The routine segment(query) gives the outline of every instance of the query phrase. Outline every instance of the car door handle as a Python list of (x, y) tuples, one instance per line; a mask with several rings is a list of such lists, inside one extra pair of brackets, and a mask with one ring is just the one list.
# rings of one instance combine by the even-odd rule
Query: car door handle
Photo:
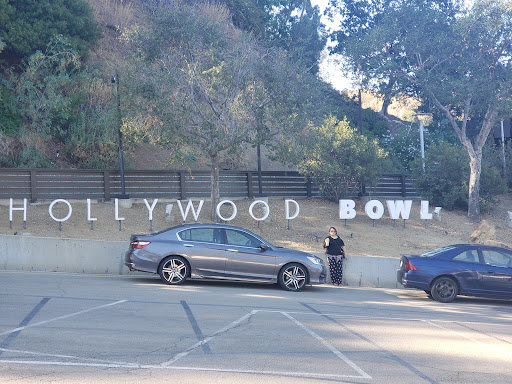
[(185, 247), (194, 247), (194, 245), (190, 244), (184, 244)]
[(227, 249), (227, 251), (232, 252), (238, 252), (238, 250), (236, 249)]

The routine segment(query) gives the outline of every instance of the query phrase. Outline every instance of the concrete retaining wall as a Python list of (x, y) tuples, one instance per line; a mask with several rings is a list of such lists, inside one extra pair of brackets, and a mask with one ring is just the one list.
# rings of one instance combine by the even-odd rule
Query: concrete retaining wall
[[(46, 271), (81, 273), (122, 274), (130, 273), (128, 268), (124, 266), (124, 255), (128, 248), (128, 241), (108, 241), (73, 239), (43, 238), (24, 236), (0, 235), (0, 269), (7, 270)], [(396, 270), (399, 265), (399, 259), (395, 258), (349, 255), (344, 262), (344, 284), (351, 286), (363, 286), (393, 288), (402, 287), (396, 280)], [(316, 255), (326, 260), (325, 254), (316, 252)]]

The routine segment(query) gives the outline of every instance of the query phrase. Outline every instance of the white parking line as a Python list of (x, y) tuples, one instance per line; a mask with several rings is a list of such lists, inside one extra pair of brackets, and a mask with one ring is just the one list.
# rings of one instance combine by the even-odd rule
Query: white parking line
[(234, 327), (243, 321), (249, 318), (254, 314), (258, 312), (258, 310), (254, 310), (249, 313), (243, 316), (239, 319), (224, 327), (220, 329), (210, 336), (201, 340), (197, 343), (190, 347), (186, 350), (176, 355), (170, 360), (161, 364), (162, 367), (167, 367), (176, 361), (185, 356), (197, 348), (208, 342), (218, 335), (225, 332)]
[(0, 333), (0, 337), (1, 336), (7, 335), (27, 328), (34, 327), (45, 324), (55, 321), (75, 316), (99, 309), (104, 308), (122, 303), (128, 300), (121, 300), (115, 302), (84, 310), (66, 315), (47, 320), (35, 323), (20, 327), (7, 331)]
[(291, 320), (297, 325), (307, 332), (309, 334), (319, 341), (338, 357), (347, 363), (351, 367), (362, 376), (357, 376), (362, 378), (371, 379), (372, 377), (365, 372), (349, 359), (342, 353), (336, 349), (324, 339), (307, 327), (287, 313), (285, 312), (280, 312), (285, 316)]
[(480, 341), (471, 337), (467, 336), (460, 332), (455, 331), (434, 323), (430, 321), (425, 321), (423, 322), (442, 329), (448, 331), (468, 340), (472, 341), (476, 343), (484, 346), (492, 350), (496, 351), (505, 355), (512, 356), (512, 354), (509, 352), (500, 348), (494, 346)]
[(331, 379), (348, 378), (363, 378), (358, 375), (321, 374), (306, 372), (272, 371), (248, 370), (224, 369), (211, 368), (191, 367), (170, 366), (154, 365), (127, 364), (111, 363), (86, 363), (64, 362), (38, 361), (25, 361), (19, 360), (15, 361), (9, 360), (0, 360), (0, 363), (10, 364), (33, 365), (65, 366), (93, 367), (136, 369), (153, 369), (176, 370), (208, 372), (236, 373), (281, 376), (306, 377), (314, 377)]

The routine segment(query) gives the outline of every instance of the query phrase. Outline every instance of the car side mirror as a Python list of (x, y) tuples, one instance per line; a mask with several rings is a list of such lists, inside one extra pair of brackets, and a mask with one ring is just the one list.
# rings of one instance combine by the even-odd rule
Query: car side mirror
[(262, 242), (259, 246), (260, 249), (264, 251), (268, 250), (269, 247), (265, 244), (263, 243)]

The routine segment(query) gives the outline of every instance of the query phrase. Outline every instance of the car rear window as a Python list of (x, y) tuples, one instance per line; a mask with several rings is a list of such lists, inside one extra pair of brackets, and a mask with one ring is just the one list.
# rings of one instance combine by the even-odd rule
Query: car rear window
[(421, 254), (422, 257), (432, 257), (444, 252), (456, 248), (453, 246), (447, 246), (443, 247)]

